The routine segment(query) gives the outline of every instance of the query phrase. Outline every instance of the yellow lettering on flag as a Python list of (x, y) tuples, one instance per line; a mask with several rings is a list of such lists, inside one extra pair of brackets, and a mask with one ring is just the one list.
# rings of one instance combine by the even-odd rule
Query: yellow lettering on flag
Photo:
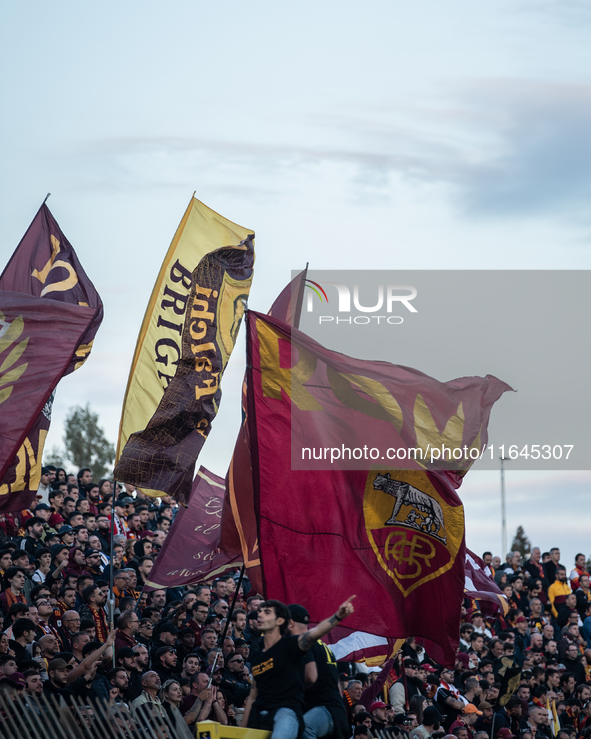
[[(36, 490), (39, 486), (41, 474), (42, 464), (41, 466), (42, 455), (48, 431), (45, 429), (40, 429), (39, 434), (37, 458), (35, 456), (33, 446), (28, 438), (25, 439), (16, 456), (18, 461), (16, 466), (15, 475), (15, 480), (10, 484), (6, 484), (0, 485), (0, 496), (23, 491), (27, 485), (30, 490)], [(29, 466), (29, 473), (28, 480), (26, 479), (27, 467), (27, 461)]]

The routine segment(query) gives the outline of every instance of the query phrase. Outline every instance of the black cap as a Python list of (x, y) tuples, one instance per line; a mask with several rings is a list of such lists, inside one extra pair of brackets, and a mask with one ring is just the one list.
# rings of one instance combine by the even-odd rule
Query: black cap
[(302, 606), (298, 604), (291, 604), (288, 606), (290, 614), (292, 620), (297, 623), (308, 624), (310, 620), (309, 614), (307, 610)]
[(177, 635), (179, 632), (178, 628), (171, 622), (166, 622), (158, 629), (158, 633), (163, 633), (165, 632)]
[(131, 647), (121, 647), (117, 652), (117, 658), (135, 658), (136, 654)]
[(429, 706), (423, 710), (423, 724), (429, 726), (442, 722), (444, 717), (443, 717), (436, 706)]
[(35, 512), (41, 510), (46, 510), (54, 512), (55, 510), (54, 508), (49, 506), (45, 503), (39, 503), (34, 509)]
[(44, 466), (43, 468), (42, 466), (41, 473), (42, 475), (46, 475), (50, 474), (50, 472), (49, 468)]
[(73, 528), (69, 525), (68, 524), (61, 526), (58, 532), (58, 533), (60, 537), (66, 534), (71, 533), (73, 532)]
[(60, 552), (65, 549), (69, 550), (68, 546), (62, 543), (63, 544), (55, 544), (51, 546), (50, 550), (53, 556), (57, 555)]
[(98, 550), (94, 549), (87, 549), (84, 553), (85, 558), (87, 558), (94, 555), (100, 555), (100, 553)]
[(172, 646), (164, 646), (160, 648), (156, 652), (155, 656), (157, 660), (161, 655), (162, 655), (169, 652), (177, 654), (176, 653), (176, 649)]
[(132, 498), (128, 496), (124, 496), (117, 499), (116, 498), (115, 505), (117, 506), (121, 506), (123, 507), (130, 504), (135, 504), (136, 501)]

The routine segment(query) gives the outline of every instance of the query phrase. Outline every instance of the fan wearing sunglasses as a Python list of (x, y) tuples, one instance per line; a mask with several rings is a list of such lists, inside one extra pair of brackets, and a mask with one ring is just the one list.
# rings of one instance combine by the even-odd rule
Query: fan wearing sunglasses
[(244, 658), (239, 652), (231, 652), (226, 658), (224, 670), (222, 676), (221, 687), (231, 695), (231, 703), (237, 707), (242, 707), (246, 698), (250, 692), (251, 686), (244, 676)]

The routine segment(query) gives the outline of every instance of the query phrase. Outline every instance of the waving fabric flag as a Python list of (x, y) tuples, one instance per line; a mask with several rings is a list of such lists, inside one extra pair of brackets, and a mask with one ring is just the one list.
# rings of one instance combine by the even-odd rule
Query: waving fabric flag
[(42, 453), (50, 422), (53, 391), (61, 377), (79, 368), (89, 356), (95, 336), (103, 317), (103, 305), (98, 293), (82, 268), (76, 254), (47, 207), (43, 204), (0, 277), (0, 332), (0, 402), (4, 401), (0, 413), (0, 435), (3, 439), (0, 456), (0, 512), (20, 511), (31, 503), (39, 486)]
[[(495, 378), (465, 378), (443, 384), (419, 372), (383, 362), (356, 360), (329, 350), (279, 320), (252, 312), (248, 313), (248, 422), (264, 596), (301, 603), (309, 610), (311, 621), (319, 621), (355, 591), (360, 606), (348, 620), (347, 627), (393, 639), (415, 636), (432, 641), (427, 651), (440, 663), (452, 665), (459, 638), (458, 628), (465, 581), (464, 511), (456, 491), (470, 463), (464, 463), (459, 471), (442, 468), (396, 470), (380, 461), (367, 469), (328, 469), (293, 470), (290, 439), (293, 433), (296, 449), (310, 446), (329, 447), (335, 439), (346, 437), (350, 447), (379, 446), (422, 446), (443, 427), (447, 428), (447, 443), (470, 448), (487, 443), (486, 427), (493, 403), (510, 387)], [(437, 424), (433, 429), (425, 419), (430, 418)]]
[(254, 262), (254, 233), (231, 222), (192, 198), (167, 253), (151, 296), (137, 342), (124, 401), (118, 445), (118, 461), (114, 474), (121, 481), (134, 484), (149, 496), (171, 495), (184, 504), (189, 500), (196, 459), (209, 433), (221, 401), (221, 378), (233, 349), (251, 286)]
[[(246, 421), (247, 413), (246, 393), (246, 379), (243, 384), (242, 401), (243, 420), (238, 436), (226, 478), (227, 491), (224, 501), (220, 539), (220, 547), (226, 551), (242, 555), (249, 580), (254, 591), (262, 593), (263, 586), (261, 577), (257, 527), (254, 503), (254, 490), (251, 463), (250, 440)], [(307, 273), (307, 267), (282, 290), (272, 305), (269, 315), (297, 328), (300, 316), (302, 300)]]
[(0, 289), (52, 300), (65, 304), (91, 308), (93, 312), (79, 345), (64, 374), (68, 374), (79, 368), (89, 356), (94, 338), (103, 319), (103, 306), (100, 296), (84, 271), (73, 248), (61, 230), (47, 206), (43, 204), (11, 258), (0, 278)]
[(201, 467), (196, 475), (193, 485), (193, 491), (187, 507), (180, 507), (167, 537), (146, 583), (145, 591), (170, 587), (178, 587), (220, 576), (225, 572), (242, 566), (242, 557), (228, 554), (217, 547), (225, 486), (223, 479)]
[(493, 579), (490, 569), (483, 560), (466, 548), (465, 567), (465, 592), (468, 597), (481, 601), (481, 611), (486, 615), (494, 615), (500, 611), (502, 615), (506, 614), (509, 608), (507, 598), (498, 587)]
[(295, 276), (293, 280), (285, 287), (276, 299), (267, 314), (299, 329), (299, 326), (304, 289), (307, 277), (307, 267), (302, 272)]
[(0, 481), (0, 512), (20, 511), (29, 506), (39, 487), (41, 471), (41, 457), (50, 422), (53, 390), (65, 372), (94, 314), (93, 308), (61, 304), (55, 301), (0, 290)]
[(337, 626), (322, 639), (329, 645), (337, 661), (350, 662), (364, 662), (369, 668), (383, 665), (385, 661), (396, 655), (404, 643), (403, 639), (386, 638), (364, 632), (348, 630), (341, 626)]

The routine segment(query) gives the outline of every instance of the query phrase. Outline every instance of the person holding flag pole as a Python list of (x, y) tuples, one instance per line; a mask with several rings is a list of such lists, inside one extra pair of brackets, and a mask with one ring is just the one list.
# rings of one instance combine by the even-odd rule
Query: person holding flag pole
[[(235, 588), (234, 595), (229, 610), (222, 635), (219, 640), (219, 643), (223, 645), (231, 622), (231, 618), (234, 610), (239, 591), (242, 584), (245, 568), (244, 563), (241, 568), (240, 576)], [(214, 675), (219, 653), (217, 653), (211, 671), (210, 679), (207, 686), (210, 687)]]

